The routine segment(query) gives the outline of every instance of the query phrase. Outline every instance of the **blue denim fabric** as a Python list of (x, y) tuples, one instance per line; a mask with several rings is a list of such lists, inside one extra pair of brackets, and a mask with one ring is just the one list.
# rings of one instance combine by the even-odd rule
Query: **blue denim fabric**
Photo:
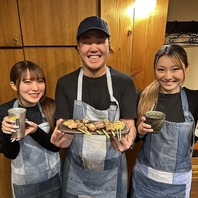
[[(19, 141), (20, 145), (20, 151), (16, 159), (12, 160), (11, 163), (12, 190), (14, 191), (13, 197), (31, 198), (35, 197), (41, 198), (39, 197), (47, 198), (51, 193), (55, 197), (61, 197), (60, 194), (62, 186), (61, 176), (61, 164), (59, 152), (55, 153), (50, 151), (44, 148), (30, 136), (26, 136)], [(40, 104), (38, 104), (43, 119), (43, 123), (39, 124), (39, 127), (47, 133), (49, 132), (49, 123), (46, 122), (45, 116), (42, 111)], [(18, 101), (16, 100), (14, 107), (18, 107)], [(51, 185), (51, 183), (55, 182), (55, 185)]]
[[(184, 114), (185, 122), (181, 123), (177, 123), (166, 121), (159, 134), (148, 133), (141, 149), (138, 156), (138, 161), (135, 166), (133, 172), (132, 180), (133, 186), (131, 198), (136, 198), (155, 198), (167, 197), (174, 198), (185, 198), (189, 197), (190, 192), (191, 180), (191, 163), (190, 159), (191, 155), (191, 144), (194, 137), (195, 126), (194, 125), (194, 119), (192, 115), (188, 109), (188, 103), (185, 91), (181, 89), (182, 106)], [(163, 181), (163, 176), (166, 176), (167, 180)], [(164, 175), (157, 176), (158, 172)], [(183, 178), (181, 176), (183, 172)], [(181, 185), (181, 181), (183, 182)]]
[[(63, 189), (64, 189), (63, 193), (63, 197), (72, 198), (76, 198), (81, 197), (78, 195), (84, 195), (96, 198), (113, 198), (111, 197), (120, 198), (126, 198), (127, 196), (127, 185), (128, 181), (127, 180), (128, 176), (126, 163), (126, 159), (125, 154), (123, 154), (116, 160), (120, 162), (119, 163), (118, 166), (113, 169), (109, 170), (96, 170), (84, 169), (80, 167), (73, 163), (70, 163), (70, 159), (66, 158), (66, 162), (65, 164), (64, 171)], [(68, 167), (67, 164), (70, 164), (70, 168), (67, 172)], [(67, 186), (66, 190), (64, 187)]]
[(159, 134), (154, 134), (148, 133), (146, 139), (138, 157), (140, 163), (144, 164), (155, 169), (170, 172), (186, 172), (191, 170), (190, 156), (190, 152), (191, 142), (193, 134), (193, 122), (178, 123), (174, 123), (165, 121), (164, 125)]
[(21, 185), (13, 184), (13, 187), (15, 195), (16, 198), (61, 198), (61, 189), (62, 191), (61, 184), (60, 176), (58, 173), (51, 178), (45, 181), (38, 183), (25, 185)]
[(185, 193), (186, 185), (184, 184), (166, 184), (161, 182), (157, 182), (150, 179), (139, 172), (135, 171), (133, 173), (133, 186), (134, 184), (132, 191), (135, 189), (134, 193), (132, 192), (133, 196), (131, 197), (134, 198), (185, 198), (186, 196), (186, 191)]
[[(104, 136), (103, 137), (96, 135), (88, 137), (84, 135), (76, 134), (71, 144), (68, 149), (66, 161), (64, 166), (63, 177), (63, 198), (89, 198), (127, 198), (127, 166), (125, 154), (118, 151), (114, 150), (111, 146), (110, 140)], [(90, 120), (103, 120), (105, 117), (112, 121), (119, 118), (119, 107), (118, 103), (113, 96), (112, 93), (111, 78), (108, 77), (110, 73), (107, 68), (107, 82), (112, 103), (108, 109), (104, 111), (97, 110), (85, 103), (81, 101), (82, 92), (80, 94), (82, 83), (82, 72), (79, 73), (77, 100), (74, 103), (74, 110), (73, 119), (81, 119), (86, 118)], [(102, 147), (98, 145), (105, 145)]]

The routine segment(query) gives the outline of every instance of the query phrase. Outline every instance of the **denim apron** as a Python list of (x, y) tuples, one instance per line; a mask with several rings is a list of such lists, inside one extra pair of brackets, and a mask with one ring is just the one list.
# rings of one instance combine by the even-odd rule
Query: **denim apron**
[(194, 132), (195, 130), (194, 119), (191, 113), (188, 109), (188, 101), (185, 92), (181, 87), (181, 97), (183, 113), (184, 113), (185, 122), (179, 123), (165, 121), (165, 123), (159, 134), (146, 133), (148, 134), (139, 153), (138, 159), (133, 171), (132, 181), (133, 185), (132, 196), (134, 198), (166, 198), (164, 197), (173, 198), (189, 198), (191, 185), (192, 173), (191, 163), (190, 159), (192, 155), (191, 148), (191, 144), (194, 139)]
[[(86, 135), (76, 134), (69, 148), (68, 149), (65, 166), (64, 165), (63, 184), (63, 198), (127, 198), (127, 166), (125, 154), (122, 153), (113, 149), (110, 142), (110, 139), (103, 135), (94, 135), (90, 136)], [(110, 72), (108, 68), (106, 68), (107, 83), (110, 96), (111, 104), (109, 109), (100, 111), (87, 104), (82, 101), (82, 92), (83, 70), (81, 69), (78, 79), (78, 83), (77, 100), (74, 101), (74, 110), (73, 119), (81, 119), (86, 118), (90, 120), (97, 120), (101, 121), (105, 118), (108, 118), (110, 121), (119, 120), (120, 113), (119, 106), (117, 100), (113, 96), (113, 92)]]
[[(31, 137), (32, 136), (27, 135), (26, 137), (22, 138), (19, 142), (20, 146), (20, 150), (17, 158), (11, 161), (11, 173), (12, 183), (13, 197), (18, 198), (61, 198), (61, 189), (62, 185), (61, 178), (61, 164), (60, 159), (59, 152), (55, 153), (48, 150), (44, 148)], [(48, 123), (42, 110), (40, 103), (37, 104), (42, 115), (43, 123), (37, 126), (48, 133), (50, 128)], [(16, 100), (13, 107), (18, 107), (18, 100)]]

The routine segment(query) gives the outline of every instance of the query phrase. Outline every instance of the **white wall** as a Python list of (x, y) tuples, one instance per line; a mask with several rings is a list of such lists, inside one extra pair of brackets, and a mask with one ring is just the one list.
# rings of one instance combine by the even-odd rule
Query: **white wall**
[(187, 72), (185, 81), (183, 85), (191, 89), (198, 89), (198, 47), (192, 47), (188, 48), (185, 48), (186, 51), (188, 55), (189, 67), (188, 72)]
[[(169, 5), (167, 21), (176, 21), (174, 20), (181, 21), (190, 21), (195, 20), (193, 21), (198, 21), (198, 0), (169, 0)], [(189, 65), (189, 69), (186, 75), (186, 79), (184, 85), (185, 86), (191, 89), (198, 89), (198, 45), (196, 46), (192, 46), (184, 47), (188, 55)]]
[(167, 20), (170, 21), (176, 21), (174, 20), (181, 21), (189, 21), (193, 20), (198, 21), (198, 0), (169, 0), (169, 4), (168, 15)]

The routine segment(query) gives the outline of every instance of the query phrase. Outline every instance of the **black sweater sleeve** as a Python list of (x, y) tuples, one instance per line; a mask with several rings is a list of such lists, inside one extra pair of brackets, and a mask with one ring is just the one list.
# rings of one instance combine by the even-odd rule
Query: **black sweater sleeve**
[[(15, 159), (17, 156), (19, 152), (20, 148), (19, 141), (11, 142), (11, 134), (7, 134), (3, 133), (2, 129), (2, 125), (1, 124), (0, 131), (0, 152), (4, 154), (4, 156), (10, 159)], [(4, 117), (8, 115), (7, 110), (13, 107), (13, 103), (14, 103), (16, 99), (14, 99), (6, 103), (0, 105), (0, 123), (2, 123)]]
[(57, 147), (50, 142), (50, 137), (51, 139), (52, 130), (49, 134), (45, 132), (40, 128), (38, 126), (38, 128), (35, 132), (35, 133), (30, 134), (31, 137), (43, 147), (48, 150), (52, 151), (53, 152), (57, 152), (61, 149), (58, 147)]
[(3, 134), (5, 133), (1, 134), (3, 138), (1, 144), (0, 142), (1, 146), (1, 151), (4, 155), (6, 157), (10, 159), (15, 159), (17, 156), (19, 152), (20, 148), (19, 142), (17, 141), (11, 142), (11, 135), (7, 134)]
[[(19, 141), (21, 140), (17, 141), (11, 142), (11, 136), (10, 134), (6, 134), (1, 132), (0, 144), (1, 146), (1, 153), (3, 153), (5, 157), (9, 158), (10, 159), (14, 159), (17, 157), (20, 150), (20, 146)], [(48, 134), (43, 131), (43, 130), (38, 127), (37, 131), (34, 133), (29, 135), (33, 138), (33, 139), (46, 149), (47, 149), (53, 152), (57, 152), (61, 149), (60, 148), (55, 146), (50, 142), (51, 134), (52, 133)]]

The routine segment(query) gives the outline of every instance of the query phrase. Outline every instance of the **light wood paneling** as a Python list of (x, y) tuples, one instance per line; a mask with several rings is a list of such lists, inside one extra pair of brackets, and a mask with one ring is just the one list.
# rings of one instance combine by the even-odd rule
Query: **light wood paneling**
[(82, 65), (81, 62), (80, 58), (75, 48), (73, 47), (63, 48), (59, 48), (56, 47), (52, 48), (25, 48), (25, 54), (26, 60), (30, 60), (36, 63), (43, 68), (44, 71), (46, 76), (47, 88), (47, 95), (53, 98), (54, 98), (55, 89), (58, 78), (72, 71), (73, 71)]
[(193, 157), (192, 159), (191, 157), (192, 169), (192, 178), (193, 182), (198, 182), (198, 157)]
[(159, 0), (161, 1), (157, 1), (157, 5), (156, 6), (155, 11), (146, 18), (141, 19), (135, 17), (134, 21), (133, 32), (133, 37), (132, 60), (132, 74), (130, 75), (134, 76), (135, 83), (138, 90), (142, 90), (143, 89), (154, 80), (153, 64), (154, 56), (157, 51), (164, 43), (165, 32), (167, 15), (168, 9), (168, 0)]
[(198, 150), (198, 141), (197, 141), (194, 146), (194, 149), (197, 150)]
[(4, 157), (3, 154), (0, 154), (0, 173), (1, 177), (0, 182), (0, 197), (3, 198), (11, 198), (12, 196), (11, 182), (10, 177), (11, 179), (11, 172), (10, 174), (11, 167), (10, 160)]
[(193, 157), (192, 159), (191, 157), (192, 169), (192, 179), (191, 194), (191, 198), (197, 198), (198, 192), (198, 157)]
[(9, 79), (10, 71), (11, 67), (17, 62), (23, 60), (24, 60), (23, 54), (23, 50), (21, 49), (0, 49), (0, 65), (1, 79), (0, 88), (1, 92), (0, 97), (0, 103), (2, 103), (12, 99), (12, 98), (16, 97), (16, 95), (15, 91), (13, 91), (10, 85), (10, 77)]
[(23, 40), (25, 46), (39, 46), (43, 45), (47, 46), (58, 45), (76, 45), (76, 33), (77, 27), (80, 21), (86, 17), (92, 15), (98, 15), (98, 0), (52, 0), (18, 0), (22, 28)]
[(22, 42), (21, 35), (19, 20), (18, 13), (17, 4), (16, 0), (0, 0), (0, 46), (22, 46)]
[(133, 18), (128, 15), (127, 14), (127, 9), (131, 6), (133, 5), (133, 0), (127, 0), (123, 1), (111, 0), (105, 1), (107, 0), (101, 0), (101, 17), (108, 23), (110, 31), (111, 37), (110, 42), (111, 40), (111, 45), (113, 52), (114, 53), (110, 54), (108, 59), (107, 64), (112, 66), (113, 67), (129, 74), (130, 74), (131, 57), (132, 49), (132, 40)]

